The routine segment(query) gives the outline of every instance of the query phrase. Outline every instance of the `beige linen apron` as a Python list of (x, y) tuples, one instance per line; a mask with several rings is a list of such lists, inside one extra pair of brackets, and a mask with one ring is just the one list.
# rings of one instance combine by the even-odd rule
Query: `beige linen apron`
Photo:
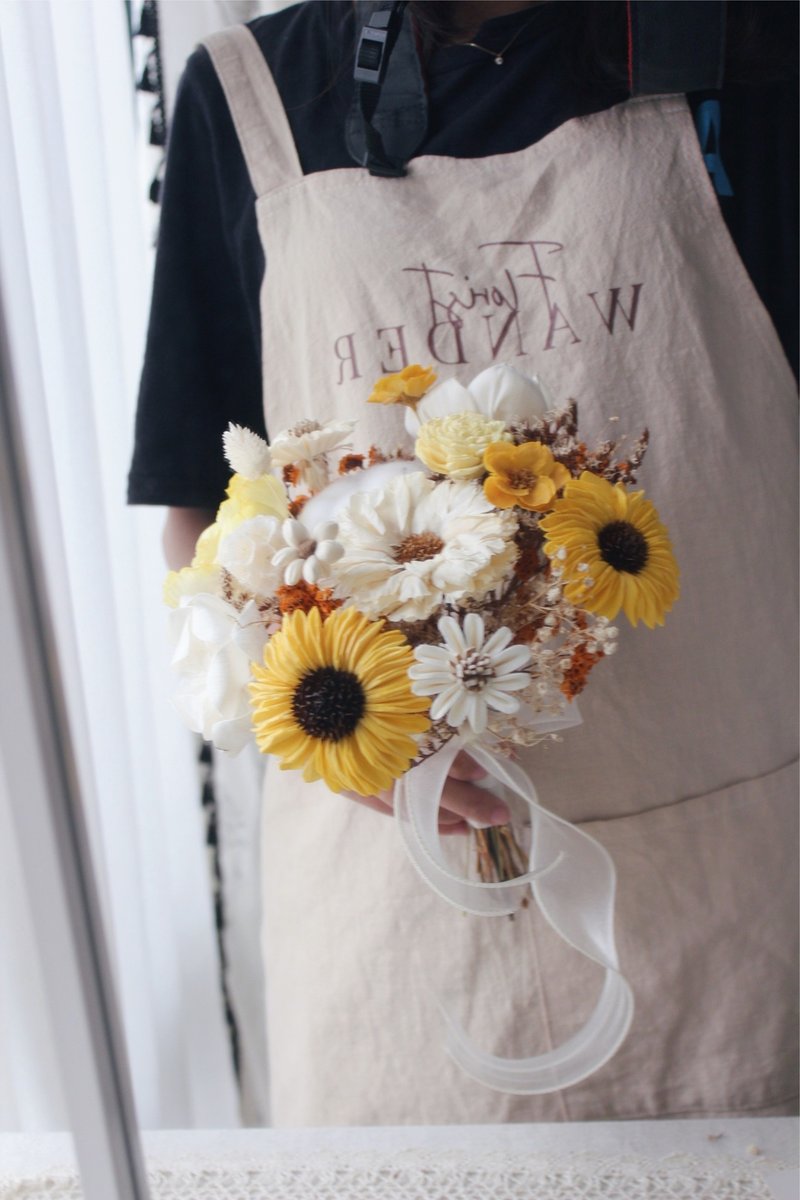
[(208, 40), (249, 165), (268, 265), (262, 293), (264, 400), (268, 429), (274, 433), (302, 418), (358, 417), (360, 444), (393, 447), (402, 437), (397, 413), (364, 403), (376, 376), (419, 361), (465, 383), (494, 361), (540, 375), (560, 400), (578, 399), (583, 434), (591, 440), (651, 429), (652, 442), (641, 480), (671, 530), (682, 573), (682, 597), (662, 630), (621, 629), (620, 654), (599, 667), (581, 701), (584, 724), (525, 759), (544, 806), (581, 825), (611, 851), (618, 872), (617, 945), (638, 1004), (631, 1033), (617, 1056), (594, 1076), (560, 1094), (527, 1098), (493, 1092), (463, 1076), (444, 1054), (433, 995), (442, 995), (482, 1049), (526, 1056), (559, 1044), (584, 1021), (595, 1001), (601, 973), (559, 941), (530, 908), (511, 921), (465, 916), (442, 902), (417, 878), (392, 822), (269, 764), (264, 802), (264, 944), (274, 1115), (277, 1124), (482, 1122), (792, 1112), (797, 1091), (795, 1032), (795, 731), (794, 657), (795, 386), (776, 334), (736, 252), (717, 207), (684, 98), (672, 96), (631, 102), (567, 123), (522, 152), (479, 159), (416, 158), (405, 179), (386, 180), (353, 168), (303, 175), (274, 83), (250, 31), (239, 27)]

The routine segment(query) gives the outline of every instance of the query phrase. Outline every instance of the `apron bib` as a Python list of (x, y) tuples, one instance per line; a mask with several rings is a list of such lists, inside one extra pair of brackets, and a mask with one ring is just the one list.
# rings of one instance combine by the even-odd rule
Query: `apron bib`
[(672, 96), (633, 101), (567, 123), (524, 151), (479, 159), (416, 157), (400, 181), (342, 168), (304, 177), (277, 90), (254, 37), (242, 26), (207, 39), (251, 173), (267, 266), (261, 297), (265, 416), (272, 434), (304, 418), (358, 418), (359, 450), (403, 444), (401, 413), (365, 403), (376, 377), (417, 361), (465, 384), (495, 361), (541, 377), (559, 401), (578, 400), (581, 435), (588, 441), (652, 432), (641, 482), (669, 527), (681, 572), (681, 597), (662, 630), (621, 629), (621, 653), (601, 665), (580, 701), (584, 725), (523, 755), (544, 806), (583, 827), (610, 850), (618, 873), (616, 942), (638, 1006), (630, 1035), (613, 1060), (589, 1079), (559, 1094), (524, 1098), (489, 1091), (464, 1076), (444, 1055), (434, 997), (441, 994), (478, 1046), (500, 1055), (525, 1056), (558, 1046), (584, 1022), (603, 974), (564, 945), (530, 909), (497, 922), (458, 913), (429, 892), (407, 860), (392, 822), (268, 763), (263, 826), (264, 945), (273, 1108), (276, 1124), (460, 1123), (789, 1112), (796, 1096), (795, 961), (796, 696), (794, 687), (796, 452), (794, 380), (767, 312), (748, 278), (719, 212), (684, 98)]

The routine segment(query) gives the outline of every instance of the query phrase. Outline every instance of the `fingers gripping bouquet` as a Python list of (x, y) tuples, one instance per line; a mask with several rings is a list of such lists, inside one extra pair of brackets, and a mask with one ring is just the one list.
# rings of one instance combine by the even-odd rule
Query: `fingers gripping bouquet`
[[(431, 370), (414, 365), (378, 381), (369, 402), (404, 405), (409, 446), (357, 449), (356, 421), (302, 422), (266, 443), (250, 431), (232, 426), (223, 438), (233, 475), (214, 524), (201, 535), (192, 566), (169, 576), (165, 586), (179, 676), (178, 706), (191, 727), (225, 750), (237, 752), (254, 732), (258, 748), (333, 790), (370, 795), (394, 786), (395, 809), (409, 854), (431, 886), (454, 905), (488, 916), (512, 912), (532, 894), (549, 921), (570, 944), (607, 968), (604, 990), (586, 1028), (548, 1058), (502, 1060), (476, 1050), (449, 1017), (448, 1048), (466, 1070), (489, 1085), (516, 1092), (548, 1091), (585, 1077), (610, 1057), (626, 1033), (633, 1009), (628, 985), (619, 973), (613, 938), (614, 867), (598, 843), (541, 808), (529, 778), (514, 761), (517, 751), (576, 723), (574, 702), (595, 666), (617, 650), (619, 611), (633, 624), (660, 625), (678, 595), (678, 574), (666, 530), (644, 493), (632, 489), (649, 440), (645, 431), (623, 456), (612, 441), (590, 449), (579, 437), (575, 402), (559, 410), (541, 383), (505, 366), (490, 367), (466, 387), (453, 380), (439, 383)], [(464, 746), (531, 821), (531, 851), (525, 856), (510, 830), (476, 831), (477, 869), (468, 879), (452, 869), (438, 840), (437, 815), (442, 789), (454, 756)]]

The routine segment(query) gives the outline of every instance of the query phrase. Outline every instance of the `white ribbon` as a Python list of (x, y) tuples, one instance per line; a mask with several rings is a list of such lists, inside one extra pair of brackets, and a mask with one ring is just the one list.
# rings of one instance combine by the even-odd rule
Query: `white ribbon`
[[(570, 946), (605, 969), (605, 980), (596, 1007), (583, 1027), (559, 1047), (541, 1055), (519, 1059), (502, 1058), (477, 1049), (451, 1014), (440, 1005), (447, 1028), (445, 1048), (466, 1073), (487, 1086), (515, 1094), (540, 1094), (571, 1086), (596, 1071), (613, 1056), (628, 1032), (633, 1014), (633, 997), (629, 985), (620, 972), (613, 931), (616, 876), (613, 862), (605, 849), (586, 833), (542, 808), (531, 780), (518, 765), (497, 755), (485, 745), (456, 738), (395, 783), (394, 806), (403, 839), (412, 862), (432, 889), (454, 906), (477, 915), (496, 916), (516, 912), (530, 886), (535, 903), (554, 930)], [(462, 748), (488, 772), (488, 782), (524, 802), (530, 813), (531, 843), (529, 870), (509, 883), (473, 881), (452, 871), (445, 858), (438, 829), (438, 815), (442, 792), (453, 760)]]

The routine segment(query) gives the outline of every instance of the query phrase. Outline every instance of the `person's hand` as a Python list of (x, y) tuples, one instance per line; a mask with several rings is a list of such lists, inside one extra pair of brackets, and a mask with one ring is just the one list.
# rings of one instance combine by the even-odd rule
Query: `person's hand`
[[(506, 805), (489, 791), (474, 785), (486, 776), (486, 771), (463, 751), (456, 757), (451, 767), (443, 790), (439, 813), (439, 833), (444, 834), (467, 834), (470, 830), (468, 819), (486, 826), (507, 824), (511, 816)], [(377, 795), (365, 797), (349, 790), (343, 794), (363, 805), (385, 815), (393, 815), (392, 793), (390, 788)]]

